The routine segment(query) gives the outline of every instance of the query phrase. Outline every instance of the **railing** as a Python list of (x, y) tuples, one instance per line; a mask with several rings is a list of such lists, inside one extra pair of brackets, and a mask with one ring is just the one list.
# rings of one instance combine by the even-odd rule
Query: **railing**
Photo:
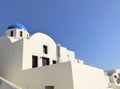
[(0, 89), (23, 89), (10, 82), (0, 77)]

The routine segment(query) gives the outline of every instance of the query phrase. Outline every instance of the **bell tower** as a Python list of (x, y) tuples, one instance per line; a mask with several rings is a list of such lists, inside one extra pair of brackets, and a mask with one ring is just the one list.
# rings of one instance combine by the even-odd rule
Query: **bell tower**
[(7, 36), (19, 38), (28, 38), (30, 36), (28, 32), (26, 27), (24, 25), (17, 23), (14, 24), (9, 26), (8, 25), (7, 31), (5, 33)]

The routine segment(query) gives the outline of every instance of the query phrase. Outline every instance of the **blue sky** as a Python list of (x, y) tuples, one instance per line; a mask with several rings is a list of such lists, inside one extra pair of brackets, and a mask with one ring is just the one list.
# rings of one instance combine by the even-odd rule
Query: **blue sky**
[(7, 27), (12, 24), (18, 22), (16, 23), (21, 23), (27, 27), (30, 34), (32, 34), (38, 32), (42, 32), (49, 35), (50, 36), (54, 39), (56, 43), (60, 44), (65, 47), (76, 52), (76, 57), (81, 59), (85, 61), (85, 63), (90, 65), (99, 67), (107, 70), (110, 69), (116, 69), (120, 68), (120, 15), (120, 0), (0, 0), (0, 35), (2, 36), (6, 30)]

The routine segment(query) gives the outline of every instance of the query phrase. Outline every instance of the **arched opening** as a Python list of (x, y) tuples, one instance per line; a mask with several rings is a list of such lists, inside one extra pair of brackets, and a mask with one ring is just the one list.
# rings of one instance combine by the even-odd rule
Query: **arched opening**
[(10, 34), (10, 36), (13, 36), (13, 33), (15, 32), (11, 31)]
[(20, 37), (24, 36), (23, 35), (23, 32), (21, 30), (20, 32)]

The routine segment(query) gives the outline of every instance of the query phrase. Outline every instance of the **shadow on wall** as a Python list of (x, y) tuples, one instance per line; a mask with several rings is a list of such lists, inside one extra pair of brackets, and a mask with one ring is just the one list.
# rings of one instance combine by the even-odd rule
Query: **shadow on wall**
[(10, 82), (0, 77), (0, 89), (23, 89)]

